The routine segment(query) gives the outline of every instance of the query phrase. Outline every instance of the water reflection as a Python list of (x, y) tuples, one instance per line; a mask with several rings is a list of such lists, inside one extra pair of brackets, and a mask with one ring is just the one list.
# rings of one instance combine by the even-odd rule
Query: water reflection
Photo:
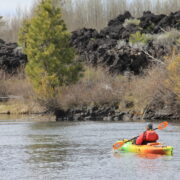
[(165, 157), (164, 155), (154, 154), (136, 154), (137, 157), (145, 159), (157, 159)]
[[(61, 164), (61, 162), (65, 162), (66, 160), (67, 154), (67, 150), (70, 145), (66, 139), (62, 134), (53, 133), (57, 128), (58, 126), (53, 123), (42, 123), (44, 124), (39, 123), (35, 123), (30, 126), (29, 126), (32, 132), (33, 131), (38, 132), (38, 134), (29, 134), (28, 137), (31, 143), (29, 143), (31, 144), (26, 146), (27, 152), (28, 156), (29, 154), (28, 164), (32, 164), (36, 165), (36, 169), (38, 166), (43, 167), (45, 166), (46, 168), (51, 167), (51, 164), (55, 164), (58, 163), (58, 167), (55, 168), (66, 168), (65, 164)], [(53, 132), (46, 135), (44, 130), (48, 130), (48, 132)]]
[[(66, 152), (65, 147), (67, 147), (66, 145), (61, 143), (60, 145), (56, 144), (37, 144), (37, 143), (40, 139), (36, 142), (34, 142), (34, 144), (35, 145), (30, 145), (26, 147), (28, 151), (27, 152), (30, 156), (30, 160), (29, 158), (30, 163), (35, 163), (54, 162), (60, 162), (65, 160)], [(44, 138), (41, 138), (41, 140), (42, 142)], [(34, 141), (35, 141), (36, 138), (34, 138)], [(31, 138), (33, 138), (32, 136)]]
[(114, 157), (118, 159), (125, 157), (129, 157), (131, 158), (133, 156), (138, 158), (147, 159), (158, 159), (171, 160), (172, 158), (172, 156), (169, 156), (157, 154), (142, 154), (130, 153), (126, 152), (128, 153), (121, 152), (123, 153), (117, 152), (115, 153), (114, 151), (113, 156)]

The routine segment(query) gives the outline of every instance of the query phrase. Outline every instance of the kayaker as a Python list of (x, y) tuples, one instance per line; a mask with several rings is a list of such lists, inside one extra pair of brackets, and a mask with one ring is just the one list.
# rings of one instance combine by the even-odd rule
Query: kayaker
[(138, 145), (142, 145), (154, 142), (156, 142), (159, 138), (158, 134), (153, 130), (153, 127), (152, 123), (149, 123), (146, 127), (146, 131), (141, 134), (136, 140), (136, 144)]

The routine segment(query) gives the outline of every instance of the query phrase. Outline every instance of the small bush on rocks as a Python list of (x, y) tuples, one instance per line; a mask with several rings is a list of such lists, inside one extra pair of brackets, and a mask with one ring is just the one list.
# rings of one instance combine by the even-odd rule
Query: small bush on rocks
[(145, 34), (140, 34), (142, 33), (138, 31), (135, 33), (130, 35), (129, 42), (133, 44), (138, 43), (140, 43), (147, 44), (150, 39), (149, 36), (148, 36)]
[(142, 50), (146, 48), (147, 46), (147, 45), (141, 42), (136, 42), (138, 43), (129, 43), (130, 47), (135, 48), (133, 49), (138, 49)]
[(135, 18), (133, 19), (126, 19), (123, 25), (125, 28), (129, 25), (132, 24), (138, 26), (140, 24), (140, 20)]
[(179, 46), (180, 48), (180, 31), (175, 29), (170, 30), (172, 31), (168, 31), (160, 34), (154, 35), (152, 37), (154, 41), (152, 42), (156, 45), (164, 45), (162, 46), (167, 45), (172, 47), (175, 46)]
[(128, 45), (127, 44), (125, 41), (126, 40), (120, 40), (117, 42), (117, 46), (115, 46), (119, 49), (124, 46)]

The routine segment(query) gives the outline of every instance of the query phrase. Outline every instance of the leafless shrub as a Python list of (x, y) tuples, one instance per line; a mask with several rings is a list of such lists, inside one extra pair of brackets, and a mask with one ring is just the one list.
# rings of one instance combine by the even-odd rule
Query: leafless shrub
[(147, 70), (146, 75), (140, 76), (142, 77), (136, 76), (132, 77), (131, 84), (130, 82), (130, 87), (127, 91), (125, 96), (125, 100), (126, 99), (133, 102), (134, 104), (134, 110), (143, 112), (142, 111), (156, 98), (157, 95), (161, 94), (161, 97), (164, 96), (165, 89), (164, 86), (164, 82), (166, 78), (166, 74), (165, 69), (164, 69), (160, 66), (155, 66), (157, 67), (153, 67)]
[(1, 70), (0, 73), (0, 96), (18, 96), (24, 98), (33, 98), (35, 96), (33, 90), (33, 89), (29, 81), (25, 78), (24, 77), (24, 73), (20, 72), (16, 75), (11, 76), (10, 74), (6, 73)]
[[(106, 26), (109, 20), (112, 19), (128, 10), (132, 15), (136, 17), (140, 17), (144, 11), (150, 10), (154, 13), (159, 14), (163, 13), (166, 14), (176, 11), (180, 9), (180, 0), (155, 0), (157, 1), (149, 0), (133, 0), (129, 2), (126, 0), (75, 0), (77, 1), (71, 0), (56, 0), (53, 2), (57, 5), (61, 3), (62, 10), (64, 19), (68, 27), (69, 31), (72, 31), (83, 27), (92, 28), (99, 30)], [(34, 13), (35, 8), (39, 2), (39, 0), (36, 0), (30, 11), (31, 12), (23, 11), (22, 9), (18, 9), (16, 14), (13, 18), (5, 19), (6, 25), (0, 28), (0, 38), (9, 41), (17, 41), (18, 37), (18, 32), (22, 22), (24, 18), (31, 17)], [(138, 21), (133, 20), (133, 24), (134, 23), (138, 24)]]
[(172, 29), (172, 30), (164, 32), (165, 33), (154, 35), (152, 37), (154, 41), (152, 42), (157, 45), (168, 45), (172, 47), (175, 45), (179, 45), (180, 47), (180, 31), (176, 30), (177, 29)]
[[(64, 109), (94, 105), (98, 105), (118, 103), (120, 110), (126, 110), (128, 109), (138, 113), (143, 114), (149, 107), (152, 103), (160, 101), (166, 104), (170, 103), (173, 92), (166, 88), (165, 82), (167, 78), (167, 71), (165, 67), (159, 66), (154, 66), (145, 71), (143, 76), (136, 76), (129, 74), (129, 76), (116, 76), (114, 77), (107, 73), (102, 69), (94, 69), (90, 68), (85, 72), (84, 77), (81, 82), (77, 83), (77, 84), (62, 88), (59, 92), (57, 99), (56, 98), (58, 106)], [(126, 107), (129, 102), (134, 105), (130, 107)]]
[(6, 41), (11, 42), (16, 42), (18, 41), (18, 37), (19, 29), (20, 29), (22, 24), (24, 20), (33, 16), (35, 7), (36, 7), (39, 2), (39, 0), (35, 1), (29, 11), (27, 9), (23, 9), (18, 7), (16, 10), (16, 14), (12, 17), (5, 17), (1, 19), (0, 19), (3, 23), (2, 27), (0, 24), (0, 38)]
[(81, 0), (75, 1), (71, 0), (67, 0), (67, 1), (64, 0), (63, 7), (63, 12), (64, 18), (68, 27), (71, 31), (84, 27), (91, 28), (95, 28), (99, 30), (106, 26), (109, 20), (112, 19), (128, 10), (129, 11), (130, 11), (132, 15), (136, 17), (140, 17), (142, 15), (143, 11), (147, 11), (149, 10), (157, 14), (162, 14), (160, 13), (168, 14), (171, 12), (179, 11), (180, 7), (180, 1), (178, 0), (155, 0), (157, 1), (149, 0), (133, 0), (129, 2), (126, 1), (128, 0), (85, 0), (87, 1)]
[(124, 92), (124, 88), (126, 88), (127, 78), (120, 76), (113, 77), (104, 70), (100, 68), (99, 69), (87, 68), (89, 69), (85, 72), (84, 77), (80, 82), (74, 85), (67, 87), (62, 88), (59, 94), (58, 99), (58, 103), (61, 108), (66, 109), (73, 107), (80, 106), (87, 106), (91, 104), (102, 105), (102, 104), (118, 102), (122, 97)]

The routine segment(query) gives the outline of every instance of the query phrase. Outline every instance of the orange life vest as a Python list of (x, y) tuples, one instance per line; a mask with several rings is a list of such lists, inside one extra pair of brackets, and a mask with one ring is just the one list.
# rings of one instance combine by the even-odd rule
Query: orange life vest
[(145, 138), (144, 139), (145, 141), (154, 142), (158, 140), (158, 136), (156, 132), (152, 130), (149, 130), (145, 132)]

